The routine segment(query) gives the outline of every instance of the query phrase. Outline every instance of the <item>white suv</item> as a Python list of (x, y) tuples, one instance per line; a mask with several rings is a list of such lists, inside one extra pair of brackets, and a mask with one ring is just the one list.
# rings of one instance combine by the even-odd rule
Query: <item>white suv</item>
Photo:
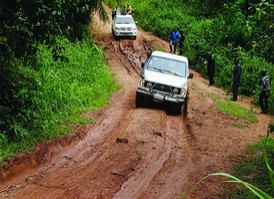
[(135, 40), (137, 36), (137, 27), (134, 18), (132, 17), (133, 16), (128, 14), (126, 15), (116, 15), (112, 22), (112, 32), (115, 37), (116, 38), (120, 36), (126, 36), (133, 37)]
[(153, 51), (147, 59), (145, 63), (142, 63), (142, 71), (141, 78), (138, 84), (138, 88), (136, 94), (136, 107), (142, 106), (144, 98), (150, 98), (156, 102), (169, 104), (173, 109), (173, 111), (179, 114), (183, 112), (186, 113), (186, 109), (188, 97), (188, 78), (193, 78), (193, 74), (189, 72), (189, 67), (187, 58), (183, 56), (157, 51)]

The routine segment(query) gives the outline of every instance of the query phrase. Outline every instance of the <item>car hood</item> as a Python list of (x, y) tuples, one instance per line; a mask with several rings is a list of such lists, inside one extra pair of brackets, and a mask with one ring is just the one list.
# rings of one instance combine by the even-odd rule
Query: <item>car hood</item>
[(115, 27), (122, 28), (123, 27), (127, 27), (136, 28), (136, 25), (134, 24), (115, 24)]
[(147, 81), (156, 82), (161, 84), (168, 85), (173, 87), (182, 88), (186, 88), (187, 84), (187, 78), (185, 77), (176, 76), (176, 75), (167, 74), (155, 71), (147, 70), (145, 70), (144, 73), (144, 79)]

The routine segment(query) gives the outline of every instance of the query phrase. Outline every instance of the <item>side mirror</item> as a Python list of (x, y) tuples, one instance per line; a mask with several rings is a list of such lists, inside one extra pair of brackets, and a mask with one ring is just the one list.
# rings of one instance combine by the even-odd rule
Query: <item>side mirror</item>
[(194, 73), (190, 73), (188, 77), (188, 78), (192, 79), (194, 75), (192, 74)]

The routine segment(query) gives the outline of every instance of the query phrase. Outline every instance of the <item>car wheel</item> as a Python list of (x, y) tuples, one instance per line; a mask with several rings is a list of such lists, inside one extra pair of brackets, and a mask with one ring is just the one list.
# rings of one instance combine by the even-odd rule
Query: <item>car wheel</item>
[(183, 109), (183, 105), (181, 104), (177, 104), (179, 105), (175, 105), (174, 109), (174, 113), (178, 115), (180, 115), (181, 114), (183, 110), (181, 109)]
[(182, 112), (182, 105), (184, 104), (180, 103), (179, 104), (175, 103), (177, 104), (170, 104), (166, 107), (166, 111), (168, 114), (175, 115), (180, 115)]
[(142, 107), (143, 103), (143, 98), (140, 94), (136, 93), (136, 97), (135, 102), (136, 108), (141, 107)]
[(184, 117), (188, 116), (187, 115), (188, 99), (188, 94), (187, 97), (186, 97), (184, 102), (182, 106), (182, 112)]

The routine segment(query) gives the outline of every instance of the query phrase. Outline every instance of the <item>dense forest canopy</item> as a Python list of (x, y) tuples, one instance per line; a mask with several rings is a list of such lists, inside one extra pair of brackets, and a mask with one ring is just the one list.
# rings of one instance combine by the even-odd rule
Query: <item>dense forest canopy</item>
[(100, 0), (57, 0), (53, 1), (45, 0), (2, 0), (0, 3), (0, 15), (1, 19), (0, 36), (1, 57), (1, 61), (8, 60), (6, 59), (14, 56), (17, 58), (21, 56), (28, 56), (35, 52), (36, 42), (45, 42), (51, 45), (56, 45), (55, 38), (61, 36), (67, 37), (69, 40), (74, 41), (78, 39), (82, 39), (87, 33), (86, 27), (90, 19), (90, 13), (94, 10), (98, 10), (102, 13), (101, 16), (106, 16), (103, 14), (102, 3)]

